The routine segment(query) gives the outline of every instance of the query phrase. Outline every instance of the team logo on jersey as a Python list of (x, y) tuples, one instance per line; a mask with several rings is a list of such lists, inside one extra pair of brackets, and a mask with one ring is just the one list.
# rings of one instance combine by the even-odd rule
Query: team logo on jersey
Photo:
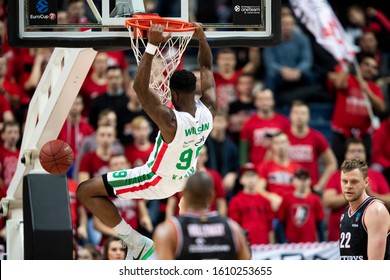
[(355, 223), (357, 223), (358, 222), (360, 217), (361, 217), (361, 212), (358, 212), (356, 215), (355, 219)]
[(206, 244), (207, 243), (205, 239), (203, 238), (196, 238), (195, 241), (196, 244), (202, 246)]
[(196, 148), (197, 147), (205, 141), (205, 136), (202, 136), (199, 140), (199, 141), (195, 143)]
[(352, 225), (352, 227), (358, 227), (359, 226), (358, 222), (360, 218), (362, 213), (360, 212), (359, 211), (356, 215), (354, 222)]
[(296, 227), (301, 227), (306, 224), (306, 223), (308, 219), (310, 210), (308, 205), (300, 204), (295, 204), (292, 206), (292, 210), (291, 213), (293, 222)]

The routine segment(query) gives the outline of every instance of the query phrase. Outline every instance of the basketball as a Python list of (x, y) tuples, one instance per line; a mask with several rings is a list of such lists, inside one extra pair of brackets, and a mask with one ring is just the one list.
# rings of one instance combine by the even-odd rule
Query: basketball
[(45, 170), (51, 174), (63, 174), (67, 172), (72, 165), (74, 157), (73, 152), (71, 148), (67, 143), (60, 140), (53, 140), (46, 143), (41, 149), (39, 155), (39, 159), (42, 166)]

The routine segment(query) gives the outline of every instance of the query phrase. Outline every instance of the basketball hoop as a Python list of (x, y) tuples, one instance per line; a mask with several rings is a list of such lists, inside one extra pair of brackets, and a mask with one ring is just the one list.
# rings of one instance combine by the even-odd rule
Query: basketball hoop
[(138, 66), (142, 58), (142, 54), (139, 48), (146, 48), (147, 42), (147, 34), (152, 24), (157, 24), (165, 26), (164, 32), (172, 32), (172, 37), (159, 45), (156, 53), (153, 59), (150, 80), (150, 87), (155, 90), (164, 104), (171, 99), (169, 84), (170, 78), (180, 62), (182, 56), (196, 28), (186, 21), (163, 18), (155, 14), (140, 14), (126, 20), (125, 25), (128, 28), (131, 40), (131, 46), (135, 56)]

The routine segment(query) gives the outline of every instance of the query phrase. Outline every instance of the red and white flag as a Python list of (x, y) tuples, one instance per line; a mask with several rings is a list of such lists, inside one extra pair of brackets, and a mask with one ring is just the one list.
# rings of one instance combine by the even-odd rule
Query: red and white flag
[[(345, 31), (333, 11), (327, 0), (289, 0), (292, 9), (295, 15), (315, 37), (318, 44), (328, 51), (344, 67), (348, 67), (343, 62), (347, 61), (352, 62), (357, 73), (358, 79), (362, 80), (358, 65), (355, 56), (354, 49), (347, 37)], [(368, 112), (372, 123), (372, 127), (376, 129), (380, 126), (380, 121), (374, 114), (369, 100), (366, 93), (365, 95)]]
[(338, 61), (346, 60), (352, 62), (354, 58), (354, 49), (352, 45), (349, 41), (343, 28), (328, 2), (325, 0), (290, 0), (291, 7), (295, 15), (315, 37), (318, 44), (328, 51)]

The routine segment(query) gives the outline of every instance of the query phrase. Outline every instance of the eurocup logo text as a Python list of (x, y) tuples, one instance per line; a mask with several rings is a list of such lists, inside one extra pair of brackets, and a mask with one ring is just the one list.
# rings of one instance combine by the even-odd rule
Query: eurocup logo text
[(47, 0), (39, 0), (36, 5), (36, 7), (38, 11), (38, 12), (42, 13), (46, 13), (49, 9), (49, 5)]
[(240, 6), (238, 5), (237, 4), (234, 8), (235, 12), (239, 12), (240, 10)]

